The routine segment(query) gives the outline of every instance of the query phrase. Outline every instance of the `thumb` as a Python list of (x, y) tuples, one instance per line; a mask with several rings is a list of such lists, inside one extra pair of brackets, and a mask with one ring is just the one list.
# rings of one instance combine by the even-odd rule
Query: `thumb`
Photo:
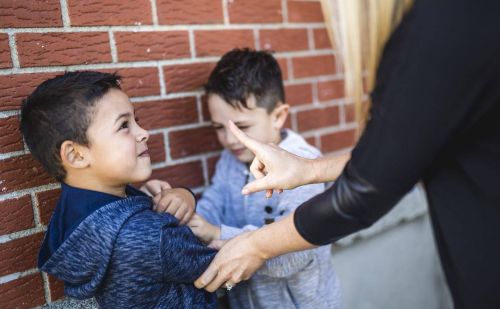
[(242, 190), (242, 194), (247, 195), (251, 193), (257, 192), (269, 189), (275, 189), (269, 184), (268, 179), (269, 175), (264, 177), (259, 179), (257, 179), (245, 185)]
[(170, 189), (172, 188), (170, 184), (167, 182), (161, 182), (161, 190)]

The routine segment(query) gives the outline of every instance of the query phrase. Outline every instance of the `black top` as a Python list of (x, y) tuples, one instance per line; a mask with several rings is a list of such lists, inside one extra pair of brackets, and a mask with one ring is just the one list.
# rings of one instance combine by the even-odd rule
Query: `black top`
[(377, 82), (372, 98), (371, 116), (346, 168), (331, 189), (300, 206), (295, 213), (295, 224), (300, 234), (311, 243), (322, 244), (331, 242), (370, 225), (392, 208), (415, 183), (422, 179), (426, 189), (436, 241), (446, 275), (457, 308), (500, 308), (500, 180), (500, 63), (500, 0), (416, 0), (414, 6), (387, 43), (377, 75)]

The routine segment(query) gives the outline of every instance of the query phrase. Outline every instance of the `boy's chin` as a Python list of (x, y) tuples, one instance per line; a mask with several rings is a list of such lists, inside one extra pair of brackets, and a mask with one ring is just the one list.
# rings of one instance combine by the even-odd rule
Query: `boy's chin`
[(152, 170), (151, 165), (149, 168), (145, 168), (138, 173), (133, 181), (130, 182), (132, 183), (137, 183), (144, 182), (149, 179), (152, 174)]
[(237, 159), (241, 162), (246, 164), (250, 164), (253, 160), (255, 157), (255, 155), (249, 151), (247, 149), (244, 153), (239, 156), (237, 156)]

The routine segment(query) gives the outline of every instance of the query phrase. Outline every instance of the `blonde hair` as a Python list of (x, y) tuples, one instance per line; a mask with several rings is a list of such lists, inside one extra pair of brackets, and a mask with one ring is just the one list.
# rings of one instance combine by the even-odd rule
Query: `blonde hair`
[(361, 132), (368, 117), (368, 113), (371, 102), (363, 102), (365, 92), (372, 92), (376, 79), (376, 73), (383, 49), (388, 39), (405, 14), (413, 4), (413, 0), (320, 0), (331, 42), (334, 42), (340, 54), (343, 66), (345, 83), (346, 97), (354, 101), (356, 120), (358, 124), (358, 133)]

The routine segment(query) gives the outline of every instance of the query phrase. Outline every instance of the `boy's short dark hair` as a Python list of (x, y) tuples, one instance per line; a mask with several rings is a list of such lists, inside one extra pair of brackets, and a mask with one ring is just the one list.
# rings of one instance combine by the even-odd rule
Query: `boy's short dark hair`
[(239, 108), (240, 104), (247, 108), (247, 100), (251, 94), (255, 96), (257, 106), (265, 108), (269, 113), (275, 108), (278, 102), (285, 102), (285, 96), (281, 70), (277, 61), (269, 52), (246, 49), (234, 49), (226, 54), (220, 59), (212, 72), (205, 86), (206, 95), (214, 94), (218, 95), (235, 108)]
[(92, 120), (92, 114), (95, 103), (107, 93), (111, 88), (120, 89), (120, 77), (114, 73), (113, 74), (88, 71), (83, 72), (69, 72), (46, 81), (39, 85), (22, 103), (20, 121), (20, 128), (28, 147), (35, 158), (42, 164), (46, 171), (59, 181), (63, 181), (67, 175), (63, 167), (60, 155), (60, 148), (63, 142), (67, 140), (73, 141), (83, 145), (89, 144), (86, 134)]

